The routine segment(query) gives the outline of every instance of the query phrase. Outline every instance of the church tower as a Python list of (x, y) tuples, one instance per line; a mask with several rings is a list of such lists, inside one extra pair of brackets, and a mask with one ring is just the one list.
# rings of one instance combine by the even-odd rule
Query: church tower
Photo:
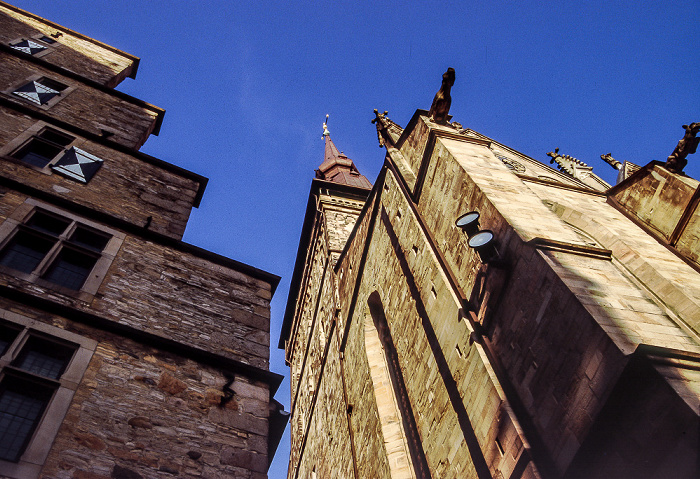
[[(337, 326), (337, 289), (342, 279), (335, 276), (334, 267), (365, 204), (365, 200), (372, 186), (368, 179), (360, 173), (351, 159), (337, 149), (324, 122), (322, 135), (325, 142), (324, 158), (312, 182), (287, 305), (279, 347), (286, 349), (286, 361), (291, 371), (291, 411), (290, 424), (292, 436), (289, 477), (296, 477), (300, 468), (314, 472), (317, 477), (335, 477), (333, 469), (317, 470), (308, 464), (310, 455), (302, 453), (305, 449), (334, 455), (333, 464), (345, 470), (345, 475), (352, 474), (353, 459), (349, 441), (345, 402), (343, 398), (344, 384), (338, 381), (343, 377), (338, 371), (343, 367), (339, 350)], [(331, 414), (337, 428), (332, 434), (319, 434), (317, 428), (322, 425), (314, 420), (311, 411), (315, 408), (321, 408)], [(334, 372), (325, 374), (326, 380), (322, 380), (321, 372), (325, 370)], [(324, 442), (328, 449), (320, 449)], [(303, 456), (305, 464), (299, 464)]]
[(339, 156), (327, 137), (327, 158), (318, 175), (313, 182), (281, 342), (292, 370), (292, 455), (288, 478), (473, 478), (484, 479), (700, 477), (700, 183), (682, 173), (686, 155), (695, 152), (700, 123), (684, 125), (685, 135), (666, 162), (655, 161), (625, 174), (614, 188), (598, 177), (584, 161), (554, 149), (549, 166), (451, 120), (448, 110), (455, 71), (448, 70), (430, 111), (417, 110), (404, 129), (375, 109), (378, 138), (386, 150), (384, 165), (370, 191), (331, 181), (347, 179), (339, 168), (352, 169), (351, 162)]

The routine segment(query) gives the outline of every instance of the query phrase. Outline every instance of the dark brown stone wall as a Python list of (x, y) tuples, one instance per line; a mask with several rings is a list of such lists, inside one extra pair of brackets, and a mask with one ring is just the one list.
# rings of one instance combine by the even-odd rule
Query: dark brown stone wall
[[(92, 88), (37, 65), (29, 63), (9, 53), (0, 52), (0, 91), (2, 96), (16, 101), (22, 105), (77, 126), (99, 136), (104, 128), (114, 134), (109, 139), (125, 146), (136, 149), (140, 148), (153, 130), (156, 124), (157, 112), (142, 105), (127, 101), (109, 93)], [(21, 85), (34, 75), (45, 76), (75, 89), (63, 92), (60, 101), (46, 109), (11, 95), (10, 89)]]
[(222, 407), (223, 386), (228, 382), (224, 371), (174, 354), (164, 352), (144, 344), (56, 315), (32, 309), (0, 298), (0, 308), (34, 319), (97, 341), (98, 345), (78, 388), (40, 476), (55, 479), (107, 477), (111, 478), (195, 477), (216, 478), (221, 477), (266, 478), (269, 389), (267, 385), (252, 378), (237, 375), (231, 387), (235, 393), (233, 398)]
[(271, 297), (270, 284), (195, 256), (128, 236), (120, 251), (92, 305), (94, 310), (116, 321), (158, 334), (256, 366), (267, 369), (269, 360), (269, 304)]
[[(269, 359), (269, 305), (271, 297), (271, 288), (269, 284), (227, 267), (216, 264), (206, 259), (133, 236), (127, 236), (96, 295), (88, 300), (63, 294), (60, 290), (38, 285), (15, 277), (11, 271), (0, 273), (0, 284), (33, 294), (37, 294), (63, 305), (96, 314), (110, 320), (232, 358), (267, 370)], [(25, 201), (26, 197), (15, 192), (7, 191), (0, 202), (0, 212), (2, 221)]]
[[(190, 212), (200, 185), (195, 181), (148, 163), (136, 157), (93, 142), (76, 137), (80, 143), (77, 147), (104, 160), (100, 169), (86, 185), (46, 169), (39, 169), (7, 156), (13, 152), (8, 150), (0, 163), (0, 175), (25, 184), (29, 184), (46, 192), (104, 212), (139, 226), (145, 226), (150, 216), (149, 229), (178, 239), (182, 238)], [(35, 121), (10, 109), (0, 107), (0, 120), (8, 127), (0, 131), (0, 149), (13, 142), (28, 129), (36, 125)], [(12, 145), (12, 150), (21, 145)]]
[[(50, 45), (50, 52), (41, 56), (41, 59), (108, 86), (115, 86), (124, 75), (123, 73), (129, 73), (133, 65), (133, 60), (115, 53), (86, 40), (80, 39), (67, 33), (56, 38), (57, 42)], [(46, 32), (50, 35), (59, 30), (47, 26), (41, 30), (17, 19), (0, 13), (0, 43), (7, 44), (20, 38), (31, 39)], [(93, 55), (88, 55), (73, 48), (65, 43), (74, 44), (79, 41), (85, 49), (89, 49)]]

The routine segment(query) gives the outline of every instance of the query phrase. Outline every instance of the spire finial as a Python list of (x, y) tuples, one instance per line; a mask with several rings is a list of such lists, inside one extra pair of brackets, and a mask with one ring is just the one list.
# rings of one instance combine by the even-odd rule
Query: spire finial
[(327, 113), (325, 122), (323, 124), (323, 129), (322, 140), (330, 135), (330, 133), (327, 127), (327, 123), (329, 118), (329, 113), (328, 115)]

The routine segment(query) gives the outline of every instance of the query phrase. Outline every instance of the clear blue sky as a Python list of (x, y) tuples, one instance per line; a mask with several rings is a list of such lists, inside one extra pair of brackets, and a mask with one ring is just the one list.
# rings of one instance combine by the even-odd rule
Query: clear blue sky
[[(417, 108), (428, 109), (448, 65), (457, 70), (451, 111), (456, 121), (545, 163), (554, 147), (593, 166), (596, 174), (613, 183), (616, 172), (598, 158), (604, 153), (643, 165), (652, 160), (665, 160), (684, 133), (680, 126), (700, 119), (700, 1), (594, 1), (526, 2), (522, 1), (444, 2), (282, 2), (111, 0), (14, 0), (18, 6), (142, 58), (137, 80), (126, 79), (119, 89), (167, 110), (160, 136), (149, 139), (142, 151), (211, 178), (200, 209), (193, 212), (184, 240), (282, 276), (272, 306), (271, 370), (286, 374), (282, 352), (276, 349), (310, 183), (323, 154), (322, 123), (327, 112), (332, 139), (371, 181), (377, 176), (384, 155), (377, 145), (372, 109), (387, 110), (393, 120), (404, 126)], [(271, 478), (285, 478), (289, 436), (285, 437), (269, 474)], [(700, 179), (700, 153), (689, 157), (688, 175)], [(289, 406), (289, 383), (285, 380), (276, 398)]]

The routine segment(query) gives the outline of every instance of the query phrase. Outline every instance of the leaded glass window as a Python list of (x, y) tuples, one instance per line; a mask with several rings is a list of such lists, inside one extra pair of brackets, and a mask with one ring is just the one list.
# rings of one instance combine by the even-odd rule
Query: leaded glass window
[(28, 329), (24, 329), (11, 323), (0, 322), (0, 350), (8, 351), (11, 345), (15, 345), (13, 354), (14, 358), (2, 372), (0, 383), (0, 460), (15, 462), (19, 460), (40, 421), (56, 390), (60, 388), (60, 380), (79, 345), (48, 337), (43, 333)]
[(31, 217), (22, 224), (0, 252), (0, 264), (22, 272), (45, 280), (65, 288), (76, 291), (80, 290), (92, 271), (109, 241), (111, 236), (57, 215), (37, 209)]

